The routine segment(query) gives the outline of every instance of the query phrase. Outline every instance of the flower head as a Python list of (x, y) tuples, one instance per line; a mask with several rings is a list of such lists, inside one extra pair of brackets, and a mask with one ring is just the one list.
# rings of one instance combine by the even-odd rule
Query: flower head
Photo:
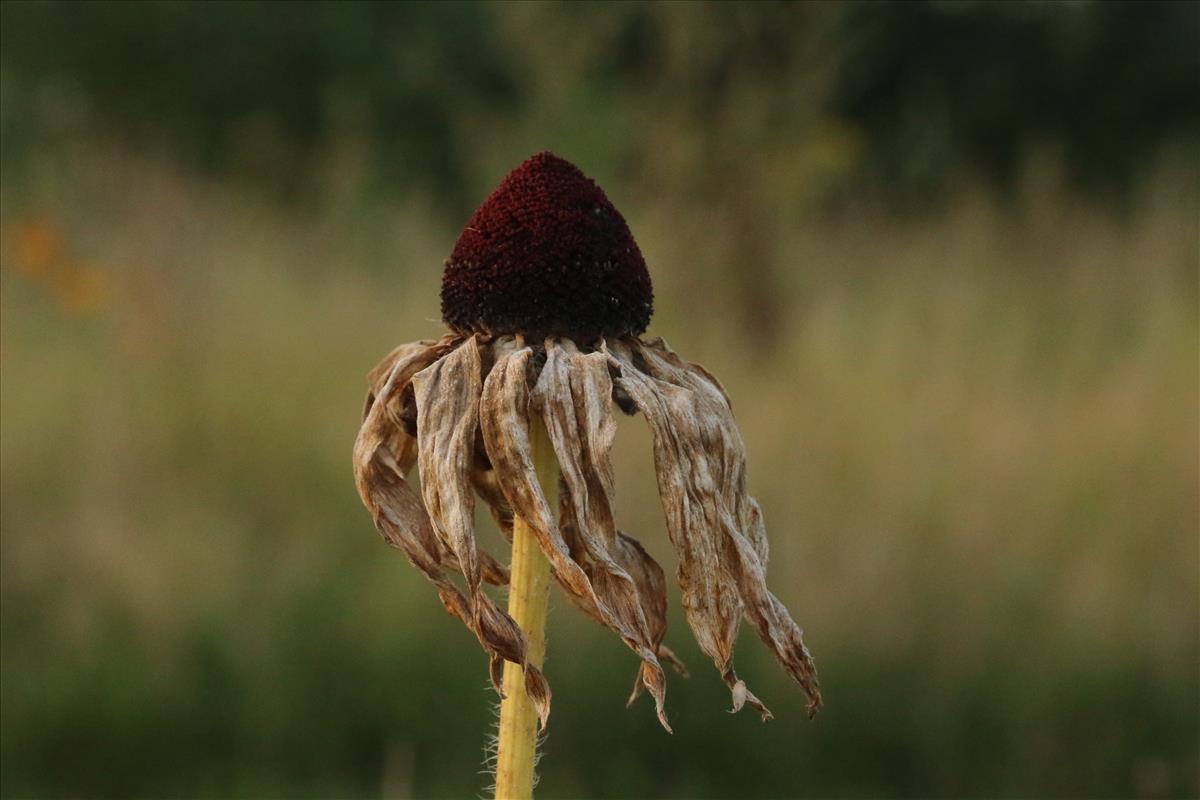
[(603, 336), (635, 336), (646, 330), (652, 311), (652, 286), (645, 262), (625, 221), (600, 188), (572, 164), (546, 151), (530, 158), (507, 176), (467, 223), (445, 265), (442, 287), (442, 317), (454, 330), (492, 334), (523, 334), (531, 340), (555, 334), (585, 341)]
[[(688, 624), (732, 692), (733, 711), (749, 704), (767, 720), (771, 714), (733, 670), (733, 645), (744, 616), (807, 695), (810, 716), (822, 706), (815, 669), (796, 623), (764, 583), (768, 549), (760, 507), (745, 489), (745, 449), (723, 387), (707, 370), (680, 357), (660, 339), (641, 340), (651, 313), (652, 291), (644, 262), (624, 220), (597, 186), (571, 164), (547, 152), (533, 157), (512, 172), (472, 217), (446, 265), (442, 293), (443, 316), (452, 331), (440, 339), (401, 345), (369, 374), (369, 392), (353, 458), (358, 489), (381, 534), (434, 583), (445, 607), (473, 631), (490, 658), (492, 682), (499, 691), (501, 666), (506, 659), (524, 666), (525, 686), (545, 723), (551, 695), (543, 673), (527, 661), (521, 629), (480, 587), (507, 583), (507, 569), (476, 545), (473, 524), (474, 496), (482, 497), (510, 541), (514, 515), (529, 524), (569, 600), (588, 615), (617, 634), (642, 659), (631, 702), (644, 687), (654, 698), (659, 718), (666, 728), (664, 661), (682, 671), (682, 665), (663, 641), (666, 630), (666, 582), (662, 568), (637, 541), (618, 529), (614, 515), (611, 449), (616, 430), (614, 407), (644, 416), (652, 431), (658, 487), (670, 540), (679, 553), (678, 577)], [(537, 478), (531, 453), (531, 427), (539, 418), (545, 426), (561, 471), (559, 508), (551, 508)], [(420, 498), (405, 479), (415, 464), (422, 472)]]

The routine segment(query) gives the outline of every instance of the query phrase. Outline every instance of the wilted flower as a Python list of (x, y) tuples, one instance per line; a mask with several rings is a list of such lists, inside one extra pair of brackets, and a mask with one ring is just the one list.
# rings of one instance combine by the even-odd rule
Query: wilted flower
[[(732, 692), (734, 711), (749, 703), (767, 720), (771, 714), (734, 671), (732, 650), (743, 614), (806, 693), (810, 716), (822, 706), (815, 669), (796, 623), (764, 583), (768, 549), (760, 507), (745, 489), (745, 451), (724, 388), (707, 370), (680, 357), (660, 339), (641, 340), (652, 313), (652, 288), (644, 261), (624, 220), (599, 188), (570, 163), (544, 152), (518, 166), (473, 215), (445, 265), (441, 312), (451, 331), (440, 339), (401, 345), (369, 373), (369, 392), (353, 456), (358, 489), (386, 542), (402, 550), (437, 588), (444, 606), (472, 630), (490, 657), (492, 682), (499, 692), (504, 659), (524, 666), (525, 686), (544, 724), (551, 696), (543, 674), (526, 660), (525, 641), (517, 624), (482, 590), (481, 583), (506, 584), (508, 571), (476, 545), (473, 527), (474, 495), (484, 498), (509, 541), (514, 514), (529, 524), (565, 593), (582, 611), (617, 633), (642, 661), (633, 697), (644, 687), (652, 695), (665, 728), (663, 661), (682, 667), (664, 643), (667, 601), (663, 570), (637, 541), (618, 530), (614, 519), (611, 450), (616, 428), (613, 407), (646, 417), (653, 436), (657, 480), (670, 539), (678, 552), (683, 605), (694, 634)], [(539, 484), (531, 455), (531, 426), (543, 420), (561, 471), (559, 513), (555, 514)], [(405, 481), (415, 463), (421, 471), (422, 498)], [(450, 578), (454, 571), (466, 578), (462, 589)]]

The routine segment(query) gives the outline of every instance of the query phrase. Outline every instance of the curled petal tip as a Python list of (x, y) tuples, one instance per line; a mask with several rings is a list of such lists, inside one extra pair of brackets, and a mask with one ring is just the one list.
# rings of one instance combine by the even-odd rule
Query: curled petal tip
[(744, 681), (738, 680), (731, 688), (732, 707), (728, 712), (732, 714), (741, 710), (746, 701), (748, 690)]

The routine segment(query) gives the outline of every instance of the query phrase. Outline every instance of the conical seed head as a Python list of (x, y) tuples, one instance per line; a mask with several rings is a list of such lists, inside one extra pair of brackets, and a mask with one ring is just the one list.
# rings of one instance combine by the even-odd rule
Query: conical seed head
[(444, 322), (459, 330), (498, 334), (521, 333), (531, 337), (562, 335), (585, 341), (603, 336), (637, 335), (645, 330), (652, 312), (652, 286), (643, 257), (625, 221), (600, 188), (571, 163), (546, 151), (530, 158), (509, 174), (472, 216), (447, 260), (442, 283), (442, 310)]

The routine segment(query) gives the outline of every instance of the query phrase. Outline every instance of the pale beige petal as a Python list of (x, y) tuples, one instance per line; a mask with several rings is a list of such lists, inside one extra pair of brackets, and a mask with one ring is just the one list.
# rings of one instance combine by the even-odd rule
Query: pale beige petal
[(496, 362), (484, 385), (480, 411), (480, 420), (488, 456), (493, 466), (493, 476), (502, 491), (512, 514), (518, 515), (529, 524), (552, 567), (556, 578), (570, 594), (587, 598), (592, 596), (592, 587), (585, 573), (572, 559), (538, 482), (532, 456), (530, 435), (529, 396), (527, 373), (532, 352), (527, 346), (497, 354)]
[(598, 619), (615, 631), (642, 660), (641, 679), (655, 700), (657, 714), (665, 729), (670, 730), (664, 709), (665, 677), (657, 658), (657, 648), (643, 610), (638, 584), (618, 560), (621, 547), (612, 511), (613, 479), (610, 455), (616, 428), (612, 413), (612, 383), (606, 353), (581, 354), (570, 340), (546, 339), (546, 361), (534, 390), (534, 406), (539, 407), (559, 463), (563, 485), (562, 526), (570, 523), (575, 539), (570, 550), (589, 578), (596, 596)]
[[(667, 597), (665, 575), (662, 568), (636, 539), (618, 531), (617, 546), (614, 553), (614, 560), (628, 572), (637, 586), (643, 614), (648, 626), (650, 641), (659, 659), (671, 665), (673, 669), (685, 678), (689, 676), (687, 667), (664, 642), (667, 626)], [(635, 681), (635, 699), (641, 684)]]
[[(538, 708), (543, 724), (550, 708), (550, 688), (539, 671), (527, 665), (520, 628), (479, 589), (479, 577), (506, 581), (506, 572), (491, 559), (475, 553), (474, 581), (465, 595), (444, 572), (470, 560), (460, 560), (436, 530), (423, 504), (404, 478), (412, 465), (409, 454), (415, 451), (405, 422), (397, 418), (397, 409), (404, 409), (405, 396), (416, 374), (430, 370), (444, 378), (440, 386), (447, 392), (457, 392), (459, 397), (470, 391), (470, 380), (453, 390), (448, 372), (438, 370), (436, 365), (462, 351), (462, 344), (445, 341), (426, 347), (414, 347), (394, 354), (388, 376), (380, 386), (377, 372), (367, 404), (366, 417), (354, 446), (354, 470), (359, 492), (385, 540), (407, 553), (409, 559), (435, 585), (445, 607), (472, 630), (488, 653), (493, 684), (499, 692), (499, 665), (506, 659), (526, 665), (526, 687)], [(430, 415), (434, 425), (466, 429), (461, 420), (446, 422), (449, 417)], [(445, 504), (457, 501), (457, 487), (447, 487)], [(456, 441), (455, 435), (432, 438), (439, 447)], [(474, 403), (478, 405), (479, 372), (475, 373), (474, 383), (476, 395)], [(461, 363), (448, 366), (461, 375)]]
[[(619, 546), (614, 559), (634, 578), (650, 634), (660, 660), (669, 664), (683, 677), (689, 676), (686, 666), (669, 647), (662, 643), (666, 631), (667, 595), (663, 570), (635, 539), (619, 531)], [(496, 471), (490, 464), (485, 468), (477, 467), (472, 473), (472, 482), (479, 497), (485, 501), (496, 523), (504, 537), (511, 542), (514, 513), (500, 486)], [(571, 522), (572, 513), (559, 509), (559, 527), (573, 559), (588, 572), (587, 557)], [(605, 624), (596, 605), (588, 600), (581, 598), (564, 585), (565, 596), (579, 609), (601, 624)], [(635, 695), (642, 689), (641, 670), (640, 666), (635, 683)], [(569, 503), (569, 493), (560, 489), (561, 501)]]
[[(411, 381), (413, 376), (455, 348), (462, 340), (461, 336), (450, 334), (439, 340), (424, 340), (399, 346), (386, 356), (368, 375), (368, 391), (364, 408), (364, 419), (374, 404), (377, 395), (397, 364), (403, 363), (402, 371), (396, 375), (396, 389), (389, 393), (383, 408), (394, 427), (389, 433), (389, 452), (400, 475), (407, 476), (417, 459), (416, 406)], [(483, 581), (493, 585), (507, 585), (509, 572), (486, 552), (479, 549), (478, 556)], [(462, 573), (456, 554), (446, 543), (435, 537), (443, 564), (449, 568)]]
[(466, 580), (469, 596), (477, 593), (481, 578), (474, 536), (474, 498), (469, 481), (481, 386), (479, 347), (475, 337), (468, 337), (450, 353), (413, 377), (417, 415), (417, 433), (422, 491), (428, 513), (438, 536), (456, 554)]
[(808, 694), (810, 715), (820, 708), (821, 700), (815, 670), (798, 628), (782, 605), (765, 587), (765, 539), (759, 507), (745, 492), (745, 450), (723, 391), (703, 370), (690, 368), (663, 346), (646, 346), (631, 339), (613, 345), (614, 364), (621, 370), (616, 382), (627, 392), (647, 418), (653, 434), (659, 486), (671, 538), (681, 556), (679, 575), (687, 617), (703, 650), (713, 659), (732, 693), (734, 710), (748, 703), (768, 719), (770, 714), (733, 671), (732, 649), (743, 609), (785, 668)]
[(447, 610), (473, 627), (468, 601), (444, 573), (440, 547), (422, 503), (405, 478), (408, 468), (403, 464), (404, 454), (411, 449), (405, 432), (396, 426), (387, 411), (388, 406), (408, 384), (413, 374), (438, 357), (438, 348), (418, 343), (393, 361), (386, 378), (374, 385), (368, 399), (366, 416), (355, 442), (353, 464), (358, 491), (385, 541), (404, 552), (408, 558), (436, 587)]
[(526, 661), (524, 639), (516, 623), (479, 589), (480, 578), (507, 582), (508, 572), (474, 545), (472, 483), (480, 466), (474, 463), (475, 432), (478, 418), (481, 361), (477, 342), (472, 337), (457, 347), (451, 354), (414, 377), (423, 488), (427, 507), (436, 511), (430, 515), (436, 541), (441, 543), (443, 563), (459, 565), (468, 583), (467, 596), (460, 605), (467, 610), (465, 620), (490, 655), (489, 673), (494, 687), (500, 692), (503, 660), (514, 661), (524, 668), (526, 687), (537, 708), (543, 727), (550, 709), (550, 691), (541, 672)]
[(745, 447), (724, 391), (707, 370), (680, 358), (660, 340), (653, 345), (639, 347), (653, 377), (693, 389), (704, 441), (720, 448), (721, 456), (718, 480), (724, 512), (721, 519), (729, 554), (735, 557), (738, 581), (747, 617), (787, 671), (803, 688), (809, 699), (808, 711), (811, 716), (821, 708), (822, 700), (815, 665), (803, 641), (802, 632), (782, 603), (766, 588), (768, 549), (764, 523), (759, 505), (745, 490)]

